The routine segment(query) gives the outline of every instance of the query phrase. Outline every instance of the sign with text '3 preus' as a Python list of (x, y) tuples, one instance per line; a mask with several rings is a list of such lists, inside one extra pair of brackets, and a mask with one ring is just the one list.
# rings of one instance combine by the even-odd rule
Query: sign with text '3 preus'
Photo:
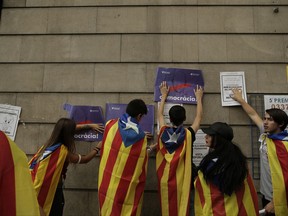
[(168, 68), (158, 67), (157, 70), (157, 74), (155, 83), (154, 94), (154, 101), (161, 101), (161, 93), (159, 87), (162, 82), (166, 81), (169, 88), (169, 93), (166, 102), (176, 103), (193, 104), (197, 104), (196, 98), (194, 92), (194, 88), (195, 90), (197, 85), (204, 88), (204, 82), (201, 70), (191, 69), (172, 68)]
[[(64, 104), (64, 110), (68, 111), (69, 117), (69, 118), (73, 119), (76, 123), (77, 124), (100, 124), (104, 125), (105, 123), (103, 114), (102, 109), (100, 106), (85, 106), (79, 105), (75, 106), (68, 104)], [(87, 141), (89, 142), (98, 141), (102, 140), (103, 136), (103, 133), (96, 132), (96, 131), (92, 129), (89, 129), (85, 130), (81, 130), (76, 132), (74, 136), (76, 141)]]
[[(106, 105), (106, 122), (109, 120), (117, 118), (120, 118), (126, 111), (127, 104), (108, 103)], [(148, 112), (146, 116), (145, 114), (139, 123), (139, 124), (142, 129), (143, 130), (152, 134), (153, 136), (154, 132), (154, 105), (147, 105)]]

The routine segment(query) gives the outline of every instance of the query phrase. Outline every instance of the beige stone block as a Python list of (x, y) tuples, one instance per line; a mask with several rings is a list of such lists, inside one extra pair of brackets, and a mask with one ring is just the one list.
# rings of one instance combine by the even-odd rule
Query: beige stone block
[(46, 44), (45, 51), (45, 61), (48, 62), (67, 62), (70, 60), (71, 44), (71, 37), (73, 36), (64, 36), (53, 35), (45, 37)]
[[(43, 90), (50, 92), (93, 92), (94, 67), (94, 64), (46, 64), (45, 67), (44, 73)], [(77, 80), (77, 82), (74, 81)]]
[(49, 9), (48, 16), (48, 28), (47, 32), (50, 33), (92, 33), (96, 32), (96, 24), (97, 8), (89, 8), (86, 7), (82, 8), (53, 8)]
[(21, 50), (20, 57), (20, 61), (23, 62), (43, 62), (45, 58), (45, 54), (46, 46), (48, 46), (47, 39), (47, 37), (43, 36), (23, 36), (22, 39)]
[(25, 6), (25, 1), (27, 0), (6, 0), (4, 1), (3, 2), (3, 7), (21, 7)]
[[(144, 64), (95, 64), (95, 68), (94, 91), (99, 92), (146, 92), (148, 91), (147, 87), (150, 83), (147, 82), (147, 78), (146, 65)], [(108, 89), (107, 84), (109, 87)]]
[(98, 7), (97, 26), (97, 32), (112, 33), (137, 33), (146, 32), (147, 26), (147, 7)]
[(252, 157), (252, 150), (251, 135), (250, 137), (251, 132), (251, 128), (248, 126), (232, 126), (234, 134), (233, 142), (238, 146), (246, 157)]
[(1, 104), (5, 104), (16, 105), (16, 101), (17, 95), (16, 93), (5, 93), (1, 92), (0, 94), (0, 98)]
[(34, 155), (37, 151), (39, 148), (39, 124), (31, 124), (27, 123), (26, 125), (25, 121), (23, 124), (19, 124), (17, 130), (17, 132), (15, 142), (19, 148), (27, 154), (30, 155)]
[[(74, 5), (86, 5), (113, 6), (121, 6), (130, 5), (134, 6), (136, 1), (132, 0), (88, 0), (74, 0)], [(150, 5), (174, 5), (193, 4), (197, 4), (197, 0), (168, 0), (170, 1), (164, 0), (152, 0), (154, 1), (146, 0), (138, 0), (137, 3), (137, 5), (145, 5), (143, 6)]]
[(229, 110), (229, 122), (235, 124), (247, 125), (251, 125), (251, 121), (247, 114), (244, 112), (241, 106), (231, 106)]
[(257, 4), (258, 0), (201, 0), (201, 4), (210, 5), (253, 5)]
[(17, 106), (21, 106), (22, 108), (21, 114), (21, 118), (24, 122), (28, 121), (29, 122), (55, 122), (61, 117), (66, 113), (63, 109), (63, 104), (67, 101), (67, 97), (65, 94), (49, 93), (40, 94), (34, 93), (35, 94), (23, 93), (19, 93), (17, 97)]
[(147, 31), (150, 33), (184, 33), (182, 32), (189, 33), (193, 33), (197, 32), (197, 7), (184, 6), (176, 7), (170, 7), (163, 6), (159, 7), (148, 7), (148, 26)]
[(230, 7), (198, 7), (198, 32), (203, 33), (222, 33), (220, 32), (227, 33), (254, 33), (253, 12), (253, 7), (240, 7), (242, 6), (234, 7)]
[(227, 51), (226, 39), (226, 35), (199, 35), (198, 43), (199, 45), (199, 62), (227, 62), (227, 53), (229, 50)]
[(288, 63), (288, 36), (284, 36), (284, 46), (286, 46), (284, 49), (286, 50), (284, 51), (285, 53), (285, 62)]
[(123, 35), (121, 43), (121, 61), (124, 62), (167, 62), (172, 61), (172, 35), (152, 35)]
[(0, 91), (5, 92), (5, 91), (14, 92), (37, 92), (42, 91), (43, 79), (43, 70), (44, 66), (41, 64), (24, 64), (26, 65), (20, 64), (0, 64)]
[(132, 100), (135, 99), (141, 99), (146, 103), (144, 104), (150, 105), (148, 104), (155, 105), (156, 105), (154, 101), (154, 98), (152, 94), (143, 94), (139, 93), (135, 94), (130, 94), (120, 93), (119, 98), (119, 102), (117, 103), (128, 103)]
[(104, 62), (120, 62), (120, 35), (86, 35), (84, 36), (72, 36), (71, 47), (71, 55), (70, 60), (76, 62), (88, 62), (93, 61), (93, 62), (97, 61)]
[(283, 36), (279, 35), (227, 35), (227, 50), (228, 62), (283, 62), (285, 57), (284, 58)]
[(258, 92), (279, 94), (286, 93), (288, 92), (288, 81), (287, 83), (288, 78), (287, 69), (287, 65), (285, 64), (264, 64), (262, 65), (257, 65), (257, 78), (258, 86), (257, 90)]
[[(272, 6), (268, 7), (256, 7), (254, 8), (255, 32), (260, 33), (287, 33), (288, 31), (288, 25), (286, 24), (288, 17), (288, 7), (283, 6), (281, 7)], [(275, 8), (278, 8), (279, 12), (277, 13), (274, 12)]]
[(146, 216), (146, 215), (149, 216), (149, 215), (154, 216), (161, 216), (161, 209), (160, 205), (159, 194), (158, 195), (157, 191), (145, 191), (144, 194), (143, 200), (142, 211), (141, 215)]
[(145, 188), (145, 190), (152, 191), (157, 191), (158, 189), (157, 184), (158, 186), (158, 182), (156, 170), (156, 162), (155, 153), (154, 155), (149, 157), (148, 159), (147, 174)]
[(20, 57), (21, 37), (15, 36), (0, 36), (0, 48), (1, 46), (0, 53), (0, 62), (18, 62), (20, 58)]
[(198, 40), (198, 36), (196, 35), (173, 35), (173, 62), (195, 62), (199, 61), (199, 57), (198, 53), (199, 47)]
[(0, 33), (11, 34), (41, 34), (46, 33), (47, 27), (47, 9), (43, 9), (28, 8), (24, 9), (11, 9), (3, 10), (3, 12), (1, 18)]

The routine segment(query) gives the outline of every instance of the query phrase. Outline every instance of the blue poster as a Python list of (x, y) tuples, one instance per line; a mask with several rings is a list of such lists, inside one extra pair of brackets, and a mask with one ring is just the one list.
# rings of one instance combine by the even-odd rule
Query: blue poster
[(191, 69), (172, 68), (168, 68), (158, 67), (157, 72), (154, 91), (154, 101), (159, 102), (161, 99), (161, 93), (159, 87), (162, 81), (166, 81), (169, 88), (169, 93), (166, 101), (172, 103), (194, 104), (198, 104), (195, 97), (194, 90), (198, 85), (204, 88), (204, 82), (201, 70)]
[[(117, 118), (120, 118), (126, 111), (127, 104), (121, 104), (111, 103), (107, 103), (106, 106), (106, 122), (109, 120)], [(141, 128), (145, 131), (151, 133), (153, 136), (154, 132), (154, 105), (147, 105), (148, 112), (147, 115), (144, 115), (139, 124)]]
[[(105, 124), (104, 116), (103, 115), (102, 108), (99, 106), (75, 106), (68, 104), (64, 104), (64, 110), (68, 111), (69, 117), (69, 118), (73, 119), (77, 124), (91, 124), (95, 123), (100, 124)], [(87, 141), (89, 142), (98, 141), (102, 140), (103, 136), (103, 134), (95, 131), (96, 130), (91, 129), (89, 130), (83, 130), (77, 131), (77, 132), (74, 136), (76, 141)]]

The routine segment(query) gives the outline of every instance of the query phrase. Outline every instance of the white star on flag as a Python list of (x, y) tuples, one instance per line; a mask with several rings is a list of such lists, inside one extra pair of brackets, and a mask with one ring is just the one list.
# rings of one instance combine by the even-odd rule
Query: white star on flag
[(176, 134), (176, 132), (175, 132), (171, 135), (167, 130), (167, 132), (169, 136), (169, 140), (168, 140), (164, 143), (172, 142), (173, 143), (177, 143), (177, 141), (180, 135), (180, 133)]
[(127, 119), (127, 122), (125, 122), (121, 121), (127, 126), (123, 129), (126, 130), (127, 130), (131, 128), (132, 129), (138, 134), (139, 134), (139, 130), (136, 123), (134, 123), (131, 121), (131, 117), (130, 115)]

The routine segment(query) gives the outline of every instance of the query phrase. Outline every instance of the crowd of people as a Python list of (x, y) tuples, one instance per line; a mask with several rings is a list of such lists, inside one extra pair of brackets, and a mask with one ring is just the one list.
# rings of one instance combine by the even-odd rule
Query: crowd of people
[[(259, 215), (259, 209), (263, 208), (266, 215), (288, 216), (288, 135), (286, 129), (288, 122), (288, 115), (280, 109), (267, 109), (263, 119), (257, 113), (242, 97), (240, 89), (233, 89), (232, 98), (240, 103), (243, 109), (260, 130), (260, 157), (261, 167), (260, 190), (262, 197), (262, 207), (258, 206), (258, 196), (252, 179), (249, 172), (247, 158), (242, 152), (238, 145), (233, 142), (234, 134), (233, 129), (226, 122), (214, 122), (209, 127), (201, 128), (205, 134), (205, 141), (209, 151), (197, 167), (193, 163), (192, 152), (196, 134), (199, 129), (203, 114), (202, 99), (204, 90), (198, 85), (194, 91), (197, 102), (196, 111), (193, 123), (188, 127), (183, 126), (186, 119), (186, 111), (183, 106), (176, 105), (171, 107), (169, 114), (171, 125), (166, 125), (164, 117), (164, 105), (169, 92), (169, 86), (163, 81), (159, 87), (162, 96), (157, 113), (157, 120), (159, 124), (159, 131), (157, 135), (157, 142), (148, 145), (151, 135), (142, 130), (138, 123), (148, 111), (145, 102), (141, 99), (135, 99), (129, 102), (125, 113), (120, 118), (109, 120), (105, 126), (97, 124), (79, 125), (69, 118), (62, 118), (58, 120), (49, 138), (33, 157), (28, 166), (26, 155), (0, 130), (0, 215), (38, 215), (45, 216), (52, 215), (59, 216), (63, 215), (64, 200), (63, 185), (69, 163), (79, 164), (90, 162), (99, 152), (100, 160), (98, 178), (98, 188), (99, 214), (103, 216), (114, 215), (141, 215), (143, 196), (145, 186), (149, 153), (155, 150), (156, 156), (156, 170), (158, 182), (159, 200), (162, 216), (209, 215), (240, 215)], [(75, 130), (93, 129), (103, 133), (103, 139), (86, 155), (77, 154), (74, 139)]]

